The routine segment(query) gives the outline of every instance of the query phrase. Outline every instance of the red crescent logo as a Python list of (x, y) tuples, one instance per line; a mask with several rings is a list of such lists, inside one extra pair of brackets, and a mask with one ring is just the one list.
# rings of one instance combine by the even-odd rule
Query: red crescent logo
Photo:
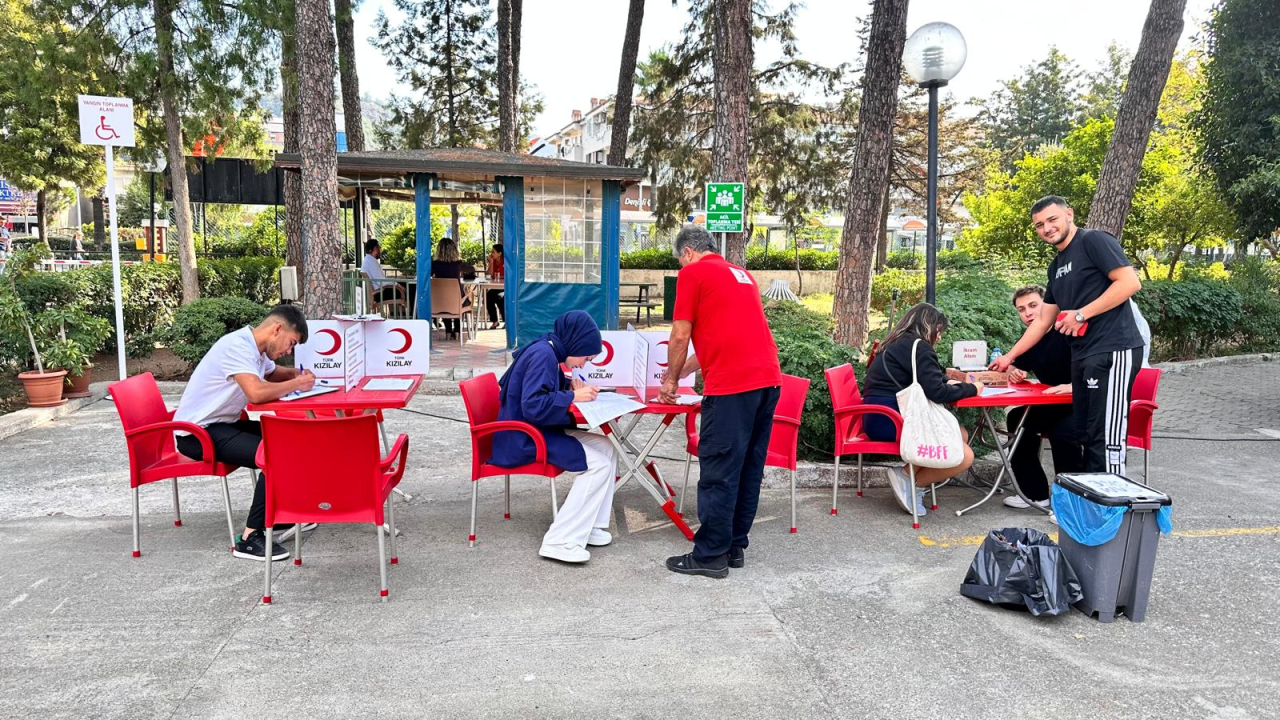
[(388, 333), (400, 333), (404, 340), (404, 346), (398, 349), (392, 349), (389, 351), (393, 354), (401, 354), (409, 350), (412, 344), (412, 338), (409, 332), (402, 328), (392, 328)]
[[(612, 361), (614, 354), (614, 350), (611, 344), (607, 341), (602, 341), (603, 348), (602, 353), (591, 361), (592, 364), (598, 367), (607, 365)], [(602, 360), (599, 358), (601, 357), (605, 358)]]
[(341, 348), (341, 338), (337, 332), (331, 329), (323, 329), (318, 332), (331, 336), (333, 343), (331, 348), (326, 351), (318, 351), (318, 354), (326, 356), (334, 355)]
[[(658, 347), (667, 346), (669, 343), (669, 341), (663, 341), (657, 344)], [(668, 366), (668, 362), (658, 362), (657, 365), (664, 368)]]

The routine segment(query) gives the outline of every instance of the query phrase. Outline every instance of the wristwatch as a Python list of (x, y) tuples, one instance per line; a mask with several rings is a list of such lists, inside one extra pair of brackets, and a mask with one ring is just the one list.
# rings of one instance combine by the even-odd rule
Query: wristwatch
[(1085, 323), (1086, 319), (1082, 312), (1076, 310), (1074, 318), (1077, 323)]

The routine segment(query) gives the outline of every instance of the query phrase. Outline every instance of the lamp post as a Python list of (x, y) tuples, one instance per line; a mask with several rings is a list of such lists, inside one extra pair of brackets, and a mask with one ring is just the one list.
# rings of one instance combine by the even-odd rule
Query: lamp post
[(938, 162), (938, 89), (954, 78), (963, 66), (967, 53), (965, 41), (959, 30), (948, 23), (936, 22), (919, 27), (906, 41), (903, 53), (903, 66), (910, 77), (929, 93), (928, 145), (926, 267), (926, 302), (936, 304), (936, 259), (938, 236), (937, 202)]

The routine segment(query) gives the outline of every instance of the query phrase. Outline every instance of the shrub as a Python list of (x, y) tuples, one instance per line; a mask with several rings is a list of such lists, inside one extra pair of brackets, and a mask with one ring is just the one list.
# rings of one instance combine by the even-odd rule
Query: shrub
[(909, 250), (896, 250), (889, 253), (885, 261), (885, 266), (892, 269), (913, 270), (917, 270), (924, 267), (925, 261), (924, 253), (920, 252), (913, 252)]
[(1280, 349), (1280, 263), (1263, 261), (1259, 258), (1244, 258), (1233, 264), (1229, 285), (1242, 296), (1242, 315), (1238, 326), (1240, 347), (1244, 351), (1264, 351)]
[(1013, 288), (998, 276), (985, 274), (957, 274), (944, 276), (938, 283), (937, 293), (938, 307), (949, 317), (950, 325), (938, 345), (940, 359), (949, 364), (950, 350), (953, 342), (963, 340), (985, 340), (991, 349), (998, 348), (1008, 351), (1022, 335), (1024, 327), (1011, 303)]
[[(175, 263), (145, 263), (121, 267), (121, 280), (125, 334), (129, 353), (134, 356), (144, 356), (150, 352), (154, 331), (169, 324), (181, 298), (181, 284), (179, 266)], [(77, 293), (84, 299), (86, 310), (92, 315), (103, 318), (114, 325), (114, 303), (112, 277), (112, 269), (109, 263), (69, 271), (61, 275), (77, 287)], [(114, 336), (108, 340), (107, 348), (115, 349)]]
[(814, 312), (795, 302), (771, 302), (764, 308), (778, 349), (781, 368), (784, 373), (810, 379), (811, 385), (804, 405), (799, 440), (799, 453), (801, 457), (817, 460), (831, 460), (835, 435), (833, 409), (823, 373), (825, 369), (848, 363), (854, 363), (856, 375), (862, 376), (863, 370), (853, 349), (835, 342), (832, 337), (834, 322), (832, 316)]
[(255, 325), (262, 321), (268, 311), (267, 307), (239, 297), (222, 297), (218, 298), (203, 298), (179, 308), (175, 313), (172, 325), (159, 334), (159, 339), (166, 343), (174, 354), (194, 366), (208, 353), (214, 343), (224, 335), (247, 325)]
[(1167, 356), (1178, 358), (1210, 354), (1214, 348), (1234, 335), (1242, 318), (1243, 297), (1237, 290), (1223, 281), (1197, 279), (1180, 281), (1156, 280), (1147, 282), (1135, 297), (1140, 309), (1152, 328), (1153, 344)]
[(790, 250), (771, 250), (767, 252), (763, 246), (752, 246), (747, 249), (745, 262), (747, 269), (758, 270), (795, 270), (798, 260), (800, 269), (809, 271), (836, 270), (838, 266), (838, 251), (824, 251), (812, 249)]
[(944, 249), (937, 252), (937, 266), (939, 270), (972, 271), (983, 268), (983, 262), (963, 250), (951, 250)]
[(892, 299), (892, 290), (898, 290), (900, 295), (896, 305), (898, 309), (916, 304), (924, 298), (925, 278), (923, 273), (909, 271), (898, 269), (890, 269), (873, 277), (871, 293), (871, 308), (881, 312), (886, 312)]
[[(383, 264), (394, 267), (405, 273), (412, 274), (416, 272), (416, 225), (411, 222), (402, 225), (378, 239), (383, 253), (380, 260)], [(484, 243), (464, 240), (459, 245), (459, 252), (463, 262), (478, 267), (483, 267), (486, 251)], [(433, 238), (433, 252), (438, 243), (439, 239)], [(364, 248), (360, 248), (357, 255), (362, 256)]]
[(284, 262), (280, 257), (245, 257), (241, 258), (205, 259), (197, 263), (201, 294), (213, 297), (241, 297), (263, 305), (274, 305), (279, 299), (279, 269)]
[(650, 248), (622, 253), (620, 259), (620, 268), (627, 269), (674, 270), (679, 268), (679, 263), (668, 248)]
[(15, 278), (15, 283), (18, 294), (26, 304), (29, 312), (33, 314), (41, 312), (49, 305), (57, 307), (70, 307), (74, 305), (83, 305), (83, 300), (78, 294), (76, 286), (64, 277), (65, 273), (32, 272)]

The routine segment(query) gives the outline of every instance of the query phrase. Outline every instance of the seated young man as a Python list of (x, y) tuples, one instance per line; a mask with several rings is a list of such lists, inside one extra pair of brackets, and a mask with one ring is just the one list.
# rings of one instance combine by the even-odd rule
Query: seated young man
[[(1045, 406), (1013, 408), (1008, 414), (1007, 426), (1012, 429), (1023, 423), (1024, 432), (1009, 461), (1019, 486), (1028, 499), (1042, 508), (1048, 508), (1050, 495), (1049, 483), (1040, 460), (1042, 435), (1050, 439), (1055, 472), (1077, 472), (1083, 467), (1082, 449), (1075, 437), (1072, 405), (1049, 405)], [(1041, 383), (1051, 386), (1045, 394), (1071, 393), (1071, 350), (1067, 336), (1057, 332), (1049, 332), (1035, 345), (1017, 359), (1017, 365), (1009, 367), (1010, 381), (1024, 382), (1029, 372)], [(1043, 288), (1033, 285), (1020, 288), (1014, 293), (1013, 302), (1024, 325), (1029, 325), (1038, 316), (1043, 299)], [(1015, 508), (1028, 508), (1028, 504), (1015, 494), (1004, 498), (1004, 505)]]
[(404, 298), (405, 294), (404, 287), (395, 281), (387, 280), (380, 263), (381, 250), (380, 243), (375, 239), (370, 239), (365, 243), (361, 271), (373, 280), (374, 291), (373, 295), (374, 301), (379, 303)]
[[(277, 367), (274, 361), (292, 352), (296, 345), (306, 341), (308, 334), (306, 321), (300, 309), (292, 305), (281, 305), (272, 309), (257, 327), (245, 327), (220, 338), (196, 367), (183, 393), (174, 419), (204, 427), (211, 437), (214, 460), (242, 467), (257, 468), (256, 454), (261, 442), (260, 422), (239, 419), (248, 404), (273, 401), (295, 391), (309, 391), (316, 379), (309, 371)], [(259, 473), (245, 528), (232, 553), (237, 557), (263, 561), (267, 554), (265, 535), (262, 531), (265, 514), (265, 491), (263, 475)], [(200, 442), (189, 433), (177, 432), (177, 448), (183, 454), (196, 460), (203, 460)], [(285, 560), (290, 554), (274, 541), (269, 553), (273, 561)], [(277, 537), (281, 543), (293, 535), (294, 527), (277, 525)], [(309, 531), (315, 524), (302, 528)]]

